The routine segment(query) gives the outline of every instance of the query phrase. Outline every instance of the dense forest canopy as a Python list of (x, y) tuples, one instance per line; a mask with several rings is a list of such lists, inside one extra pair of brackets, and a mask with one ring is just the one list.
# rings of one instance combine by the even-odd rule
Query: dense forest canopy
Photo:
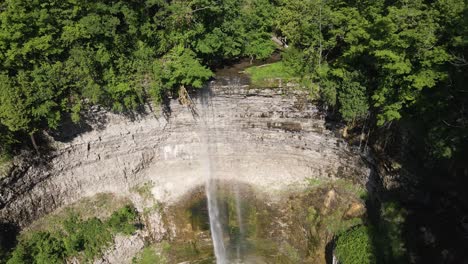
[(198, 88), (212, 76), (211, 68), (225, 61), (245, 57), (267, 59), (276, 49), (270, 37), (274, 34), (286, 40), (289, 47), (284, 54), (286, 65), (302, 76), (319, 84), (321, 98), (328, 106), (338, 110), (343, 120), (353, 125), (370, 117), (380, 126), (389, 124), (410, 112), (423, 118), (431, 148), (429, 152), (438, 157), (450, 157), (464, 139), (466, 124), (465, 98), (467, 29), (466, 8), (463, 0), (416, 1), (290, 0), (221, 0), (164, 1), (160, 0), (134, 1), (51, 1), (6, 0), (1, 4), (0, 25), (0, 102), (0, 124), (2, 148), (5, 152), (19, 135), (31, 135), (41, 130), (56, 129), (67, 114), (76, 123), (85, 108), (94, 104), (100, 104), (119, 112), (134, 110), (150, 99), (159, 101), (165, 93), (182, 85)]
[(158, 101), (164, 92), (182, 85), (198, 88), (213, 75), (208, 67), (219, 60), (250, 56), (257, 58), (268, 58), (275, 48), (271, 40), (273, 6), (267, 1), (150, 1), (14, 1), (2, 2), (0, 18), (0, 84), (0, 115), (2, 148), (15, 140), (14, 133), (33, 134), (40, 130), (57, 128), (65, 115), (70, 114), (73, 121), (77, 122), (83, 109), (89, 105), (100, 104), (119, 112), (133, 110), (150, 98)]

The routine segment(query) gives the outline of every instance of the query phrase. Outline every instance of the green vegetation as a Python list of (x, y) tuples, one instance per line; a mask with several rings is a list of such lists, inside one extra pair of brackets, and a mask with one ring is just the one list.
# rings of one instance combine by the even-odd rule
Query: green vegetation
[(167, 263), (166, 259), (161, 254), (157, 253), (155, 249), (154, 248), (149, 246), (150, 247), (146, 247), (132, 260), (133, 264), (163, 264)]
[(339, 205), (328, 211), (318, 206), (309, 206), (307, 209), (307, 214), (305, 215), (308, 232), (307, 238), (308, 240), (308, 250), (312, 256), (323, 247), (323, 241), (326, 241), (327, 237), (331, 237), (346, 231), (350, 228), (363, 223), (362, 218), (358, 217), (347, 219), (343, 217), (347, 208), (343, 205)]
[(127, 235), (132, 234), (135, 230), (135, 226), (134, 224), (137, 219), (137, 214), (136, 209), (130, 206), (126, 206), (113, 213), (107, 221), (107, 225), (113, 233), (121, 233)]
[(52, 232), (62, 227), (65, 221), (71, 215), (75, 214), (85, 219), (96, 217), (102, 220), (107, 219), (116, 211), (131, 203), (130, 199), (107, 193), (101, 193), (91, 197), (85, 198), (51, 214), (46, 215), (34, 222), (28, 227), (27, 232), (41, 231)]
[[(286, 40), (289, 48), (284, 49), (282, 62), (246, 69), (252, 77), (254, 85), (265, 86), (277, 77), (284, 81), (299, 80), (299, 86), (309, 87), (314, 98), (318, 95), (327, 108), (353, 128), (373, 137), (374, 146), (385, 149), (388, 139), (406, 129), (413, 143), (410, 150), (429, 167), (437, 168), (453, 177), (435, 178), (426, 185), (437, 186), (437, 182), (465, 176), (468, 145), (468, 85), (467, 59), (468, 55), (468, 8), (465, 0), (361, 0), (274, 0), (149, 0), (141, 1), (101, 0), (92, 1), (58, 0), (31, 1), (23, 0), (8, 0), (0, 2), (0, 176), (8, 167), (9, 159), (30, 141), (30, 147), (40, 152), (41, 142), (35, 138), (43, 132), (59, 129), (64, 120), (79, 122), (86, 109), (93, 105), (101, 105), (115, 112), (136, 111), (149, 102), (162, 102), (163, 97), (177, 95), (179, 89), (198, 89), (213, 76), (212, 68), (226, 61), (247, 57), (258, 59), (268, 58), (276, 49), (270, 37), (274, 35)], [(21, 243), (15, 252), (15, 259), (34, 257), (40, 262), (48, 258), (53, 262), (81, 248), (73, 244), (70, 249), (53, 231), (44, 231)], [(376, 234), (389, 234), (384, 238), (372, 237), (386, 262), (392, 261), (404, 251), (398, 239), (402, 220), (385, 206)], [(104, 243), (109, 237), (106, 232), (131, 232), (131, 227), (119, 223), (131, 220), (125, 211), (111, 219), (109, 225), (98, 218), (85, 220), (75, 219), (71, 226), (82, 225), (96, 233), (103, 231)], [(338, 187), (363, 197), (366, 191), (346, 185)], [(97, 254), (99, 246), (92, 246), (85, 255)], [(378, 241), (386, 241), (391, 247), (380, 246)], [(463, 186), (447, 182), (446, 186)], [(399, 225), (389, 224), (397, 218)]]
[[(404, 204), (412, 209), (413, 214), (422, 214), (421, 222), (431, 222), (432, 230), (438, 230), (437, 248), (438, 252), (445, 250), (456, 256), (458, 262), (465, 258), (462, 248), (458, 246), (464, 238), (455, 227), (444, 226), (441, 230), (439, 222), (452, 218), (454, 223), (466, 213), (466, 201), (463, 188), (457, 186), (465, 186), (468, 150), (468, 121), (467, 116), (468, 84), (468, 6), (465, 0), (410, 1), (402, 0), (365, 0), (361, 1), (339, 0), (279, 0), (278, 5), (278, 19), (275, 25), (278, 35), (287, 38), (289, 47), (283, 59), (285, 65), (307, 76), (320, 86), (320, 96), (332, 118), (345, 121), (351, 133), (362, 133), (361, 139), (368, 135), (369, 143), (379, 158), (386, 159), (390, 156), (402, 165), (391, 169), (394, 175), (412, 174), (410, 182), (405, 179), (397, 180), (399, 187), (379, 196), (391, 200), (408, 201), (408, 190), (434, 194), (430, 201), (446, 200), (446, 194), (451, 193), (454, 198), (442, 205), (436, 202), (423, 208), (414, 208), (414, 200)], [(392, 224), (385, 212), (378, 212), (372, 221), (371, 233), (378, 263), (406, 263), (401, 233), (405, 216), (398, 218), (397, 224)], [(417, 236), (419, 232), (413, 223), (406, 223), (405, 243), (413, 255), (425, 255), (418, 262), (444, 262), (446, 257), (420, 248), (426, 247)], [(441, 243), (449, 229), (451, 238)], [(428, 215), (427, 211), (438, 212)]]
[(250, 67), (245, 70), (250, 76), (252, 81), (252, 84), (259, 87), (264, 87), (269, 84), (277, 80), (277, 79), (281, 79), (284, 84), (290, 81), (294, 80), (298, 81), (297, 75), (290, 68), (286, 67), (282, 61), (273, 63), (259, 66), (254, 66)]
[(341, 179), (332, 180), (316, 178), (308, 178), (307, 181), (309, 187), (312, 188), (324, 188), (322, 187), (336, 188), (341, 191), (345, 192), (363, 200), (367, 197), (367, 191), (364, 186), (354, 183), (347, 179), (339, 178)]
[(300, 77), (330, 107), (336, 109), (344, 121), (355, 127), (370, 118), (374, 124), (387, 127), (402, 117), (415, 118), (425, 141), (429, 157), (446, 158), (462, 154), (466, 140), (466, 116), (463, 109), (466, 102), (466, 55), (468, 24), (464, 16), (467, 10), (464, 0), (438, 1), (369, 1), (359, 2), (347, 0), (281, 0), (272, 2), (267, 0), (217, 1), (211, 0), (155, 1), (130, 2), (121, 0), (85, 2), (49, 0), (31, 3), (25, 0), (8, 0), (1, 4), (0, 23), (0, 152), (10, 152), (12, 145), (30, 138), (32, 146), (38, 148), (35, 135), (44, 130), (58, 129), (65, 117), (78, 122), (82, 113), (91, 105), (100, 104), (118, 112), (133, 111), (149, 100), (158, 102), (169, 93), (175, 94), (180, 87), (198, 88), (213, 75), (209, 66), (218, 65), (224, 61), (244, 57), (263, 59), (269, 57), (275, 49), (271, 36), (273, 32), (288, 43), (283, 62), (247, 70), (259, 86), (267, 79)]
[(352, 194), (356, 197), (358, 197), (364, 201), (367, 196), (367, 191), (363, 185), (357, 184), (354, 183), (349, 180), (343, 179), (338, 179), (331, 184), (335, 186)]
[(10, 145), (18, 142), (25, 137), (30, 137), (32, 146), (38, 150), (35, 135), (44, 130), (58, 129), (64, 118), (70, 118), (77, 123), (86, 108), (94, 104), (99, 104), (118, 112), (133, 111), (149, 100), (157, 102), (167, 93), (175, 93), (179, 87), (198, 88), (213, 75), (208, 66), (216, 64), (223, 60), (235, 59), (241, 57), (268, 58), (274, 50), (271, 34), (275, 8), (267, 0), (219, 1), (212, 0), (160, 1), (151, 0), (132, 2), (117, 0), (88, 2), (69, 0), (64, 1), (48, 0), (44, 1), (8, 0), (0, 3), (0, 153), (11, 151)]
[(363, 263), (407, 263), (406, 251), (402, 237), (402, 225), (405, 219), (405, 211), (394, 203), (384, 203), (379, 214), (379, 222), (367, 226), (361, 225), (357, 225), (346, 231), (337, 232), (338, 236), (336, 242), (335, 253), (339, 261), (344, 264)]
[(287, 38), (290, 47), (285, 56), (286, 67), (291, 68), (310, 78), (320, 85), (320, 93), (324, 102), (330, 107), (336, 109), (343, 119), (351, 125), (356, 126), (370, 118), (376, 125), (388, 127), (403, 117), (411, 119), (418, 127), (418, 138), (423, 138), (426, 143), (421, 152), (430, 157), (439, 158), (449, 158), (453, 156), (463, 156), (463, 145), (467, 142), (465, 105), (467, 100), (466, 79), (468, 75), (466, 69), (468, 20), (465, 18), (468, 11), (465, 0), (441, 1), (383, 1), (313, 0), (309, 1), (293, 0), (280, 0), (278, 4), (278, 19), (275, 26), (280, 35)]
[(377, 263), (374, 254), (373, 256), (372, 242), (369, 236), (368, 228), (364, 226), (358, 226), (344, 233), (339, 236), (336, 242), (335, 254), (339, 261), (344, 264), (364, 264)]
[(395, 203), (383, 203), (380, 212), (380, 220), (369, 229), (369, 234), (373, 241), (375, 256), (377, 257), (378, 263), (407, 263), (407, 253), (402, 235), (403, 231), (403, 226), (406, 216), (406, 211)]
[(134, 192), (138, 193), (143, 199), (147, 200), (151, 200), (153, 197), (152, 193), (151, 191), (154, 186), (154, 184), (151, 180), (150, 182), (146, 182), (141, 185), (137, 186), (131, 188), (131, 191)]
[(2, 178), (7, 173), (11, 163), (11, 157), (6, 153), (4, 153), (0, 152), (0, 178)]
[(28, 232), (21, 236), (18, 244), (13, 251), (10, 258), (6, 263), (10, 264), (21, 263), (63, 263), (65, 259), (73, 256), (86, 261), (90, 261), (101, 254), (112, 242), (114, 235), (120, 233), (129, 235), (136, 231), (137, 212), (132, 206), (126, 206), (112, 213), (109, 219), (103, 221), (95, 217), (84, 219), (75, 213), (71, 213), (56, 229), (48, 231), (36, 231)]

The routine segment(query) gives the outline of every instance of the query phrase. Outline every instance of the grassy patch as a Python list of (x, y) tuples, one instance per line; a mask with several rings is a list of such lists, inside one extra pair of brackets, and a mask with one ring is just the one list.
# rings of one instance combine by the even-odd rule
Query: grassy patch
[(153, 205), (149, 207), (145, 207), (143, 210), (143, 216), (147, 217), (149, 215), (155, 212), (161, 212), (162, 210), (162, 205), (155, 201)]
[(143, 199), (148, 200), (154, 198), (152, 193), (151, 191), (154, 186), (154, 183), (152, 182), (147, 182), (143, 184), (138, 186), (133, 187), (130, 191), (138, 193)]
[(95, 217), (102, 220), (110, 217), (112, 213), (130, 203), (130, 199), (107, 193), (101, 193), (103, 194), (98, 194), (92, 197), (85, 198), (64, 208), (60, 209), (53, 213), (45, 216), (39, 219), (32, 224), (25, 231), (24, 233), (38, 231), (53, 231), (61, 227), (70, 214), (75, 214), (84, 219)]
[(280, 61), (281, 62), (276, 62), (271, 64), (267, 64), (263, 65), (250, 67), (245, 70), (246, 73), (250, 75), (252, 82), (253, 86), (269, 87), (273, 87), (278, 86), (278, 82), (280, 79), (284, 85), (287, 82), (294, 81), (299, 82), (300, 78), (294, 74), (293, 70), (287, 67), (286, 67), (284, 63)]
[(345, 211), (341, 209), (342, 210), (337, 210), (324, 217), (324, 219), (323, 223), (327, 231), (332, 234), (338, 234), (352, 227), (363, 223), (363, 220), (360, 218), (352, 218), (347, 220), (343, 219), (343, 215)]
[(367, 191), (365, 187), (361, 185), (357, 184), (354, 183), (349, 180), (345, 179), (330, 180), (326, 179), (314, 178), (308, 178), (307, 181), (309, 187), (314, 188), (319, 187), (323, 187), (327, 186), (336, 188), (336, 189), (344, 191), (356, 197), (356, 198), (360, 198), (363, 200), (365, 200), (367, 196)]
[(364, 200), (366, 199), (367, 195), (367, 191), (364, 186), (359, 185), (345, 179), (337, 179), (333, 184), (333, 185), (354, 195)]
[(155, 248), (151, 246), (147, 246), (135, 257), (133, 258), (132, 263), (135, 264), (163, 264), (168, 263), (165, 257), (159, 252), (157, 252), (156, 248)]
[(307, 182), (310, 188), (311, 187), (317, 187), (322, 186), (327, 183), (328, 183), (328, 181), (324, 179), (316, 178), (307, 178)]
[(0, 153), (0, 179), (4, 177), (5, 177), (9, 170), (11, 165), (11, 158), (9, 155), (2, 153)]

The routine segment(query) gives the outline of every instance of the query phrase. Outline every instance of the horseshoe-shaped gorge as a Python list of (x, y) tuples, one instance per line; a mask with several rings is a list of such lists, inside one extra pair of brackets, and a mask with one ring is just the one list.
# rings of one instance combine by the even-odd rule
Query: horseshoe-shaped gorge
[[(288, 223), (294, 221), (295, 209), (287, 208), (288, 200), (301, 206), (301, 201), (314, 180), (322, 187), (308, 195), (317, 196), (318, 210), (330, 210), (331, 203), (354, 197), (338, 206), (343, 211), (362, 207), (362, 201), (347, 188), (340, 189), (347, 183), (365, 184), (371, 171), (358, 154), (350, 150), (346, 142), (327, 129), (321, 111), (307, 99), (307, 93), (293, 87), (251, 88), (246, 77), (238, 76), (219, 76), (199, 93), (192, 96), (192, 110), (175, 99), (169, 103), (170, 113), (166, 118), (161, 112), (142, 114), (131, 118), (117, 115), (97, 109), (90, 113), (96, 121), (93, 130), (75, 135), (71, 130), (67, 141), (54, 141), (53, 159), (45, 166), (20, 166), (12, 170), (12, 176), (3, 180), (1, 217), (24, 227), (30, 225), (33, 221), (57, 209), (103, 193), (132, 201), (140, 213), (159, 204), (161, 209), (146, 214), (142, 222), (145, 226), (138, 238), (159, 242), (165, 239), (176, 241), (195, 236), (198, 226), (185, 227), (191, 219), (177, 214), (182, 214), (204, 199), (202, 193), (209, 173), (223, 197), (224, 212), (235, 215), (235, 208), (228, 206), (237, 191), (241, 196), (240, 201), (246, 212), (257, 211), (278, 216), (271, 218), (272, 223), (255, 225), (249, 228), (264, 229), (257, 239), (272, 239), (274, 234), (288, 231)], [(289, 236), (274, 238), (278, 244)], [(291, 239), (300, 241), (307, 240), (305, 236)], [(288, 214), (278, 215), (280, 210), (289, 210)], [(209, 159), (210, 167), (207, 171), (205, 159)], [(261, 214), (256, 221), (265, 222)]]
[(465, 0), (155, 0), (133, 1), (111, 0), (80, 1), (72, 0), (0, 0), (0, 264), (98, 263), (167, 264), (316, 263), (339, 264), (408, 263), (467, 263), (468, 225), (468, 135), (468, 67), (468, 8)]

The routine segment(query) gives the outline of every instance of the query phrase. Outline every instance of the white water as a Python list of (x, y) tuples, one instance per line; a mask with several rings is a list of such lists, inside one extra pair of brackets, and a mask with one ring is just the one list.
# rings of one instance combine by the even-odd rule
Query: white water
[(207, 92), (202, 95), (201, 106), (202, 106), (201, 119), (199, 123), (200, 127), (200, 140), (202, 147), (201, 146), (200, 158), (206, 179), (205, 182), (205, 188), (207, 199), (209, 218), (211, 235), (217, 264), (227, 264), (226, 251), (224, 243), (224, 236), (220, 218), (220, 209), (218, 203), (217, 187), (211, 163), (211, 159), (213, 152), (210, 146), (209, 133), (208, 135), (209, 122), (214, 122), (213, 115), (209, 118), (209, 113), (212, 112), (209, 105), (209, 96)]
[(335, 255), (333, 254), (332, 264), (339, 264), (339, 262)]
[(244, 238), (245, 230), (244, 232), (244, 227), (242, 219), (242, 215), (241, 200), (239, 188), (238, 184), (235, 184), (234, 189), (235, 196), (236, 210), (237, 222), (239, 229), (239, 236), (238, 243), (236, 249), (236, 255), (238, 260), (241, 260), (241, 244)]
[(208, 204), (209, 216), (211, 236), (213, 241), (213, 243), (216, 259), (217, 264), (223, 264), (227, 263), (225, 247), (223, 237), (223, 230), (221, 225), (220, 216), (220, 212), (217, 200), (217, 195), (216, 184), (212, 179), (207, 179), (206, 186), (205, 186)]

